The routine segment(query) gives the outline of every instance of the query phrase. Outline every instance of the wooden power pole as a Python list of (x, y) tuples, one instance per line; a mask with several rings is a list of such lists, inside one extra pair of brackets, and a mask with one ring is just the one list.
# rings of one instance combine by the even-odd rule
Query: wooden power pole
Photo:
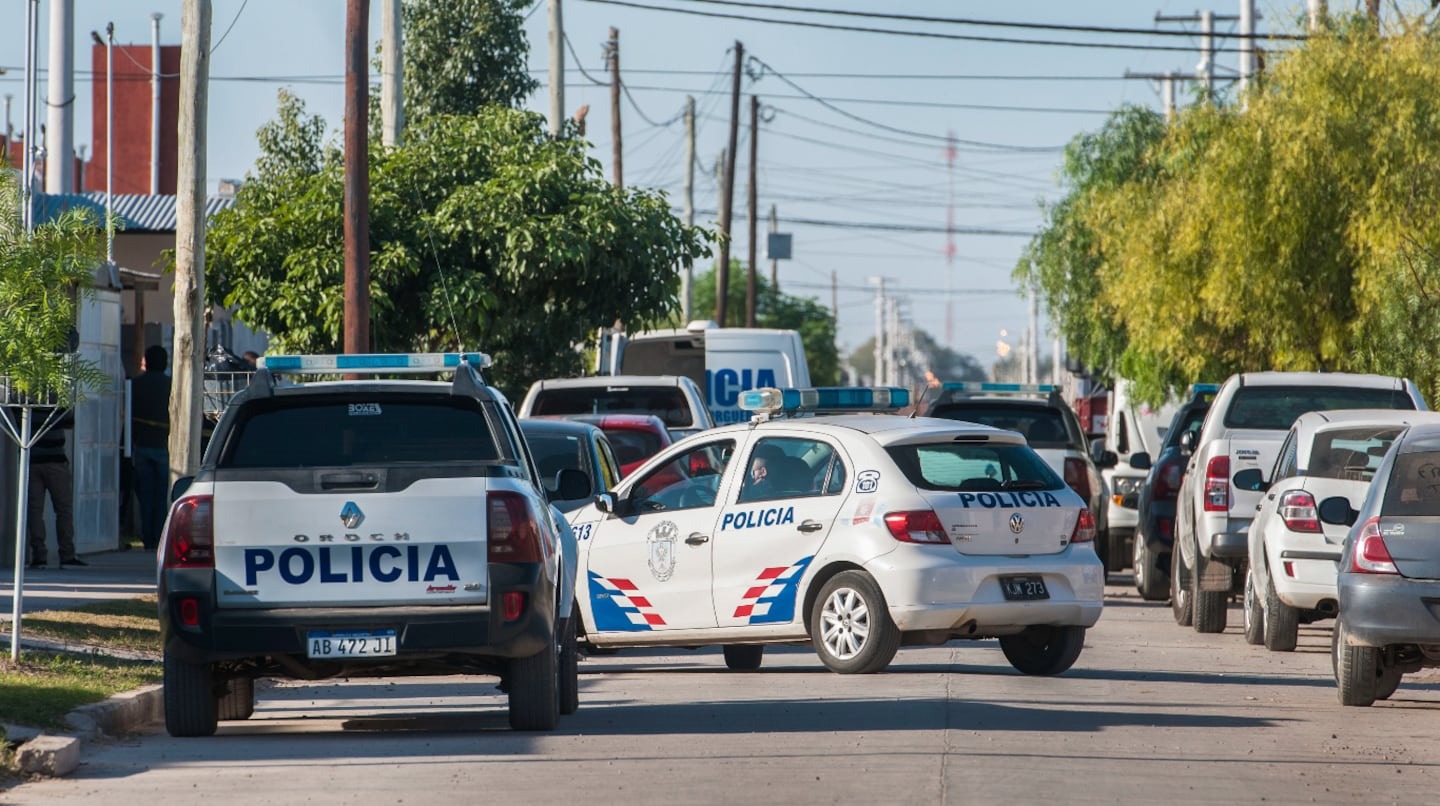
[(178, 149), (175, 270), (173, 306), (174, 331), (169, 446), (171, 482), (198, 471), (201, 445), (203, 382), (203, 361), (207, 343), (204, 315), (206, 147), (207, 92), (211, 29), (211, 0), (184, 0), (182, 15), (182, 43), (178, 129)]
[(716, 296), (715, 321), (723, 328), (726, 324), (733, 203), (733, 193), (740, 108), (740, 89), (744, 55), (743, 43), (735, 41), (735, 60), (732, 84), (731, 115), (728, 146), (725, 152), (724, 180), (721, 198), (720, 221), (720, 252), (716, 272)]
[(623, 141), (621, 115), (620, 61), (619, 54), (618, 29), (611, 27), (609, 31), (609, 39), (606, 50), (611, 77), (612, 146), (613, 182), (616, 187), (623, 187)]
[(747, 191), (748, 217), (748, 255), (746, 289), (746, 327), (752, 328), (756, 327), (757, 285), (757, 237), (758, 231), (757, 170), (758, 120), (759, 103), (757, 96), (752, 95), (750, 101), (750, 138), (749, 161), (749, 181)]
[(368, 234), (369, 183), (368, 178), (368, 32), (369, 0), (346, 0), (345, 62), (344, 189), (344, 322), (343, 347), (346, 354), (365, 353), (370, 351), (370, 318)]

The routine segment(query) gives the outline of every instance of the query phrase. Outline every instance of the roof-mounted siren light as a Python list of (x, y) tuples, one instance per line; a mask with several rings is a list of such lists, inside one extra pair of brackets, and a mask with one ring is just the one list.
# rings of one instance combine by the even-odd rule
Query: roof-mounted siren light
[(471, 353), (354, 354), (334, 355), (293, 355), (261, 356), (257, 366), (275, 373), (298, 374), (439, 374), (468, 365), (477, 371), (489, 368), (493, 363), (489, 354)]
[(942, 389), (949, 392), (968, 394), (983, 394), (1002, 395), (1006, 394), (1021, 395), (1052, 394), (1060, 392), (1060, 387), (1053, 384), (1029, 384), (982, 382), (947, 382), (942, 385)]
[(896, 411), (909, 405), (910, 395), (907, 389), (895, 387), (823, 387), (819, 388), (764, 388), (745, 391), (740, 395), (739, 408), (759, 414), (835, 412), (881, 412)]
[(717, 329), (720, 327), (718, 323), (712, 320), (693, 320), (686, 325), (686, 330), (690, 332), (702, 332), (711, 329)]

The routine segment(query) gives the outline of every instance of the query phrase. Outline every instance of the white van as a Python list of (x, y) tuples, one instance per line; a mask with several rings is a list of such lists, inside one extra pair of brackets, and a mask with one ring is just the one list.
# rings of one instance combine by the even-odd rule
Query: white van
[(751, 415), (738, 407), (740, 393), (751, 389), (767, 387), (809, 387), (811, 382), (801, 337), (796, 330), (749, 328), (720, 328), (712, 321), (695, 321), (685, 329), (658, 330), (631, 335), (613, 334), (603, 339), (599, 370), (601, 374), (634, 376), (653, 375), (673, 375), (691, 378), (701, 388), (716, 426), (747, 421)]
[(1131, 395), (1128, 381), (1118, 378), (1109, 399), (1109, 418), (1103, 443), (1098, 439), (1093, 447), (1092, 457), (1100, 468), (1109, 494), (1108, 509), (1108, 570), (1117, 571), (1129, 566), (1133, 553), (1133, 541), (1138, 523), (1138, 498), (1148, 472), (1148, 464), (1142, 468), (1133, 467), (1129, 459), (1134, 455), (1144, 453), (1150, 458), (1157, 457), (1166, 432), (1181, 403), (1172, 400), (1157, 408), (1135, 400)]

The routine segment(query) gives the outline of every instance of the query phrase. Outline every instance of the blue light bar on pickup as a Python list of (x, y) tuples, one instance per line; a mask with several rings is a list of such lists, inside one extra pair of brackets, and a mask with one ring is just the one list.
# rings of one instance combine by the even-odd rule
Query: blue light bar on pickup
[(765, 388), (746, 391), (740, 395), (739, 407), (746, 411), (770, 413), (781, 411), (788, 412), (865, 412), (894, 411), (910, 405), (909, 390), (896, 387), (822, 387), (818, 388)]
[(942, 385), (942, 389), (946, 391), (970, 393), (975, 394), (1047, 394), (1060, 391), (1060, 387), (1053, 384), (1026, 384), (983, 382), (949, 382)]
[(334, 374), (345, 373), (412, 374), (436, 373), (456, 369), (464, 362), (477, 369), (484, 369), (493, 365), (490, 356), (482, 353), (417, 353), (411, 354), (284, 355), (260, 357), (258, 364), (260, 368), (291, 374)]
[(1220, 388), (1218, 384), (1206, 383), (1195, 383), (1190, 386), (1190, 391), (1192, 394), (1203, 393), (1217, 393)]

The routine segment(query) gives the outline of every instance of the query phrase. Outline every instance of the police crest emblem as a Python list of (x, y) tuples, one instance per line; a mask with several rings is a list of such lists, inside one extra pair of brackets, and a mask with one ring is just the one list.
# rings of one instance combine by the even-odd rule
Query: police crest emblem
[(666, 581), (672, 576), (676, 561), (675, 551), (679, 532), (678, 527), (673, 522), (664, 521), (652, 528), (647, 536), (649, 555), (648, 565), (653, 577), (660, 582)]

